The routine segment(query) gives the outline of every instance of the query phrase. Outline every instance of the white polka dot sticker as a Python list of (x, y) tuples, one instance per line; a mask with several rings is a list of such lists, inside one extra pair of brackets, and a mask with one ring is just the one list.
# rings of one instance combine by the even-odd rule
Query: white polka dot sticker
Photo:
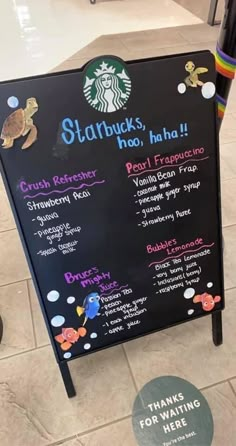
[(212, 282), (208, 282), (207, 284), (207, 288), (212, 288), (213, 287), (213, 283)]
[(59, 299), (60, 295), (58, 291), (54, 290), (50, 291), (47, 295), (47, 297), (48, 301), (52, 302), (56, 302)]
[(215, 84), (212, 82), (206, 82), (202, 87), (202, 96), (206, 99), (210, 99), (215, 95), (216, 89)]
[(63, 356), (65, 359), (69, 359), (72, 355), (70, 352), (66, 352)]
[(64, 316), (58, 315), (54, 316), (51, 320), (51, 325), (54, 327), (58, 327), (62, 326), (65, 322), (65, 320)]
[(67, 303), (70, 304), (74, 303), (75, 301), (75, 297), (71, 296), (67, 298)]
[(193, 311), (195, 310), (191, 309), (189, 310), (188, 311), (188, 315), (191, 315), (195, 312)]
[(179, 93), (182, 94), (184, 94), (186, 91), (186, 87), (185, 83), (180, 83), (177, 88)]
[(184, 292), (184, 297), (187, 299), (191, 299), (195, 294), (195, 290), (192, 288), (187, 288)]
[(87, 343), (84, 345), (84, 349), (87, 350), (89, 350), (91, 348), (91, 344)]
[(93, 339), (97, 338), (98, 334), (97, 336), (97, 333), (93, 332), (92, 334), (91, 332), (90, 338)]
[(18, 107), (19, 103), (19, 101), (17, 97), (13, 96), (12, 96), (8, 98), (7, 103), (10, 108), (14, 108)]

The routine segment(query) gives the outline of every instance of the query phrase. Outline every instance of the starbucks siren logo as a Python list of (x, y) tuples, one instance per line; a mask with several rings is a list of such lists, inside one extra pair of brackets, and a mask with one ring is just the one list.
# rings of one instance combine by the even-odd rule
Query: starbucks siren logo
[(131, 91), (131, 81), (127, 72), (123, 64), (116, 59), (102, 58), (89, 65), (85, 74), (84, 86), (83, 89), (85, 97), (89, 104), (98, 111), (109, 113), (114, 112), (122, 108), (129, 98)]

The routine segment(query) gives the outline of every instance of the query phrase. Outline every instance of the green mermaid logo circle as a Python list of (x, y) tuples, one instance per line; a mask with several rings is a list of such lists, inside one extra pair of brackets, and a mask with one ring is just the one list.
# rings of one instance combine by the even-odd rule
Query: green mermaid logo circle
[(85, 74), (83, 90), (86, 99), (91, 106), (100, 112), (109, 113), (115, 112), (124, 106), (130, 96), (131, 90), (131, 80), (123, 64), (119, 60), (106, 57), (95, 61), (91, 64), (88, 67)]

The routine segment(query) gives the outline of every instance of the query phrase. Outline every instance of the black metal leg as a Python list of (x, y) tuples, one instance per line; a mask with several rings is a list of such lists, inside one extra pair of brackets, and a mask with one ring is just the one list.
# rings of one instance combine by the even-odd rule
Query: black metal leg
[(222, 320), (222, 311), (220, 311), (212, 314), (212, 325), (213, 341), (216, 346), (222, 345), (223, 341)]
[(3, 333), (3, 324), (1, 316), (0, 317), (0, 344), (2, 339)]
[(208, 19), (208, 24), (212, 26), (214, 26), (215, 22), (216, 12), (217, 12), (218, 0), (211, 0), (209, 12)]
[(76, 394), (76, 393), (71, 376), (69, 369), (68, 364), (63, 362), (64, 363), (59, 363), (59, 366), (64, 384), (67, 392), (68, 397), (71, 398), (75, 396)]

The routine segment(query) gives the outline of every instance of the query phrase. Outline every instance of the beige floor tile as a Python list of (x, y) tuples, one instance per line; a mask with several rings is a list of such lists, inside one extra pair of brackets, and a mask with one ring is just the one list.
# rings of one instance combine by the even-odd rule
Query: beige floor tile
[(175, 54), (179, 54), (203, 50), (209, 50), (213, 52), (214, 50), (215, 45), (210, 42), (204, 42), (204, 43), (192, 45), (188, 44), (189, 45), (184, 45), (172, 46), (164, 48), (151, 48), (146, 50), (142, 50), (140, 51), (136, 49), (131, 54), (131, 58), (132, 60), (145, 58), (152, 57), (157, 57)]
[(83, 446), (83, 445), (80, 438), (78, 437), (68, 440), (63, 441), (63, 440), (59, 442), (55, 443), (51, 443), (47, 446)]
[(236, 224), (236, 208), (235, 204), (236, 188), (236, 179), (229, 179), (231, 180), (222, 181), (221, 185), (222, 205), (223, 226), (228, 226)]
[(220, 133), (220, 140), (221, 144), (223, 144), (231, 142), (236, 141), (236, 113), (229, 113), (227, 111), (223, 121)]
[[(174, 53), (181, 53), (192, 52), (196, 51), (209, 50), (212, 52), (216, 51), (215, 50), (215, 43), (208, 41), (210, 42), (205, 41), (207, 42), (202, 42), (195, 44), (187, 44), (183, 46), (172, 47), (172, 51), (174, 51)], [(168, 52), (167, 54), (171, 54), (170, 51), (171, 48), (167, 48)]]
[[(86, 57), (79, 56), (80, 52), (77, 52), (77, 57), (70, 59), (67, 60), (58, 66), (54, 68), (51, 72), (55, 72), (64, 71), (81, 68), (88, 62), (93, 59), (93, 57), (89, 57), (85, 58)], [(114, 55), (121, 57), (124, 61), (128, 60), (132, 60), (132, 54), (125, 50), (122, 54), (118, 54), (115, 52), (111, 53)], [(97, 54), (95, 55), (99, 55), (101, 54)]]
[(27, 282), (20, 282), (10, 285), (0, 287), (0, 312), (3, 322), (4, 329), (2, 341), (0, 345), (0, 358), (7, 357), (26, 350), (34, 348), (35, 346), (29, 299), (27, 286)]
[(230, 382), (233, 387), (235, 394), (236, 396), (236, 379), (232, 379)]
[[(6, 380), (0, 383), (0, 403), (1, 425), (0, 436), (1, 446), (47, 446), (51, 439), (51, 436), (45, 430), (37, 416), (27, 405), (26, 400), (20, 399), (18, 398), (17, 393), (8, 382), (9, 381), (6, 377)], [(19, 376), (16, 388), (21, 386), (21, 376)], [(14, 364), (12, 364), (12, 368), (14, 371)], [(33, 373), (38, 373), (35, 369)]]
[(231, 288), (236, 287), (236, 273), (235, 275), (236, 267), (236, 226), (230, 226), (232, 227), (228, 227), (224, 228), (223, 232), (224, 242), (224, 268), (225, 284), (225, 288), (227, 289)]
[[(144, 50), (139, 49), (135, 44), (133, 50), (126, 53), (126, 57), (123, 56), (123, 60), (134, 60), (147, 58), (152, 57), (157, 57), (174, 54), (188, 53), (189, 52), (203, 50), (208, 49), (213, 52), (215, 48), (215, 44), (211, 42), (202, 42), (204, 43), (189, 45), (191, 44), (185, 45), (178, 45), (170, 46), (163, 48), (151, 47)], [(52, 72), (64, 71), (74, 69), (80, 68), (88, 62), (91, 58), (75, 58), (73, 59), (69, 59), (53, 69)]]
[(25, 354), (2, 360), (0, 368), (0, 417), (1, 421), (0, 438), (0, 445), (11, 446), (35, 445), (40, 446), (51, 443), (106, 424), (131, 414), (132, 406), (135, 396), (135, 392), (122, 348), (116, 347), (71, 362), (70, 367), (77, 392), (77, 396), (71, 400), (67, 398), (59, 371), (52, 349), (48, 346)]
[(42, 314), (39, 303), (32, 280), (28, 280), (29, 286), (29, 291), (31, 303), (33, 321), (34, 325), (36, 338), (37, 347), (49, 344), (50, 342), (49, 336), (46, 327)]
[(202, 392), (208, 401), (211, 408), (214, 421), (214, 437), (213, 441), (212, 446), (235, 446), (236, 442), (236, 397), (228, 383), (223, 383)]
[(137, 60), (155, 57), (159, 57), (164, 56), (170, 53), (173, 54), (175, 53), (175, 49), (172, 47), (170, 48), (150, 48), (146, 50), (142, 50), (134, 49), (133, 52), (130, 52), (130, 59), (128, 60), (134, 61), (132, 60)]
[[(80, 68), (92, 58), (102, 54), (113, 54), (119, 56), (125, 60), (133, 60), (151, 57), (155, 57), (172, 54), (182, 53), (201, 50), (208, 49), (214, 52), (216, 45), (215, 41), (201, 41), (197, 43), (190, 44), (180, 35), (180, 31), (187, 27), (178, 27), (172, 28), (146, 31), (135, 33), (127, 33), (114, 35), (102, 36), (83, 49), (74, 54), (73, 56), (52, 70), (54, 72)], [(203, 29), (208, 28), (206, 25), (200, 25)]]
[(9, 230), (15, 228), (15, 222), (13, 216), (5, 190), (3, 182), (1, 176), (0, 177), (0, 231)]
[[(197, 0), (199, 1), (193, 0), (173, 0), (177, 3), (194, 14), (195, 15), (201, 18), (202, 20), (207, 21), (208, 16), (209, 12), (209, 8), (210, 2), (206, 2), (206, 0)], [(217, 9), (216, 20), (221, 20), (222, 18), (225, 4), (224, 0), (219, 0)]]
[(137, 33), (130, 33), (121, 35), (120, 39), (129, 51), (140, 51), (149, 50), (154, 48), (159, 49), (157, 48), (162, 48), (179, 45), (184, 45), (187, 43), (184, 37), (180, 33), (177, 26), (176, 28), (169, 28), (157, 30), (143, 32)]
[(54, 68), (51, 72), (56, 72), (65, 71), (69, 70), (76, 69), (83, 67), (90, 59), (83, 58), (79, 58), (77, 59), (69, 59), (64, 62), (58, 66)]
[(203, 24), (199, 24), (199, 25), (190, 26), (192, 25), (181, 27), (180, 34), (187, 42), (192, 43), (197, 43), (209, 41), (217, 42), (218, 36), (219, 36), (220, 28), (221, 27), (217, 26), (212, 27), (206, 24), (202, 25)]
[(114, 424), (110, 426), (94, 432), (94, 433), (84, 436), (80, 438), (81, 446), (110, 446), (112, 443), (112, 446), (137, 446), (133, 432), (132, 427), (132, 421), (133, 420), (130, 419)]
[(223, 314), (224, 324), (224, 344), (219, 347), (215, 347), (212, 341), (211, 334), (211, 316), (207, 317), (174, 327), (172, 328), (125, 344), (125, 349), (137, 384), (139, 388), (152, 379), (159, 376), (172, 375), (179, 376), (188, 380), (200, 388), (236, 375), (236, 343), (231, 341), (236, 337), (235, 313), (236, 309), (236, 289), (226, 293), (226, 299), (227, 307)]
[(28, 268), (23, 250), (17, 230), (13, 229), (13, 230), (5, 232), (0, 233), (0, 262), (1, 266), (0, 271), (0, 286), (3, 285), (8, 284), (30, 278), (30, 273)]
[(119, 38), (115, 35), (113, 36), (102, 36), (97, 39), (87, 46), (70, 57), (70, 59), (85, 58), (91, 58), (106, 54), (113, 54), (122, 57), (124, 53), (127, 53), (127, 48)]
[(236, 85), (235, 81), (233, 81), (230, 92), (228, 99), (227, 110), (228, 113), (236, 113)]
[(220, 168), (221, 166), (221, 179), (222, 181), (231, 179), (236, 178), (236, 141), (231, 143), (225, 144), (221, 144), (220, 149), (220, 153), (221, 163)]
[(132, 422), (131, 418), (128, 419), (97, 430), (87, 435), (67, 441), (58, 444), (65, 446), (127, 446), (137, 446), (134, 435), (132, 429)]
[(80, 437), (81, 446), (110, 446), (112, 443), (112, 446), (133, 446), (137, 445), (132, 430), (132, 421), (133, 420), (130, 419), (114, 424), (108, 427), (104, 428), (86, 436)]

